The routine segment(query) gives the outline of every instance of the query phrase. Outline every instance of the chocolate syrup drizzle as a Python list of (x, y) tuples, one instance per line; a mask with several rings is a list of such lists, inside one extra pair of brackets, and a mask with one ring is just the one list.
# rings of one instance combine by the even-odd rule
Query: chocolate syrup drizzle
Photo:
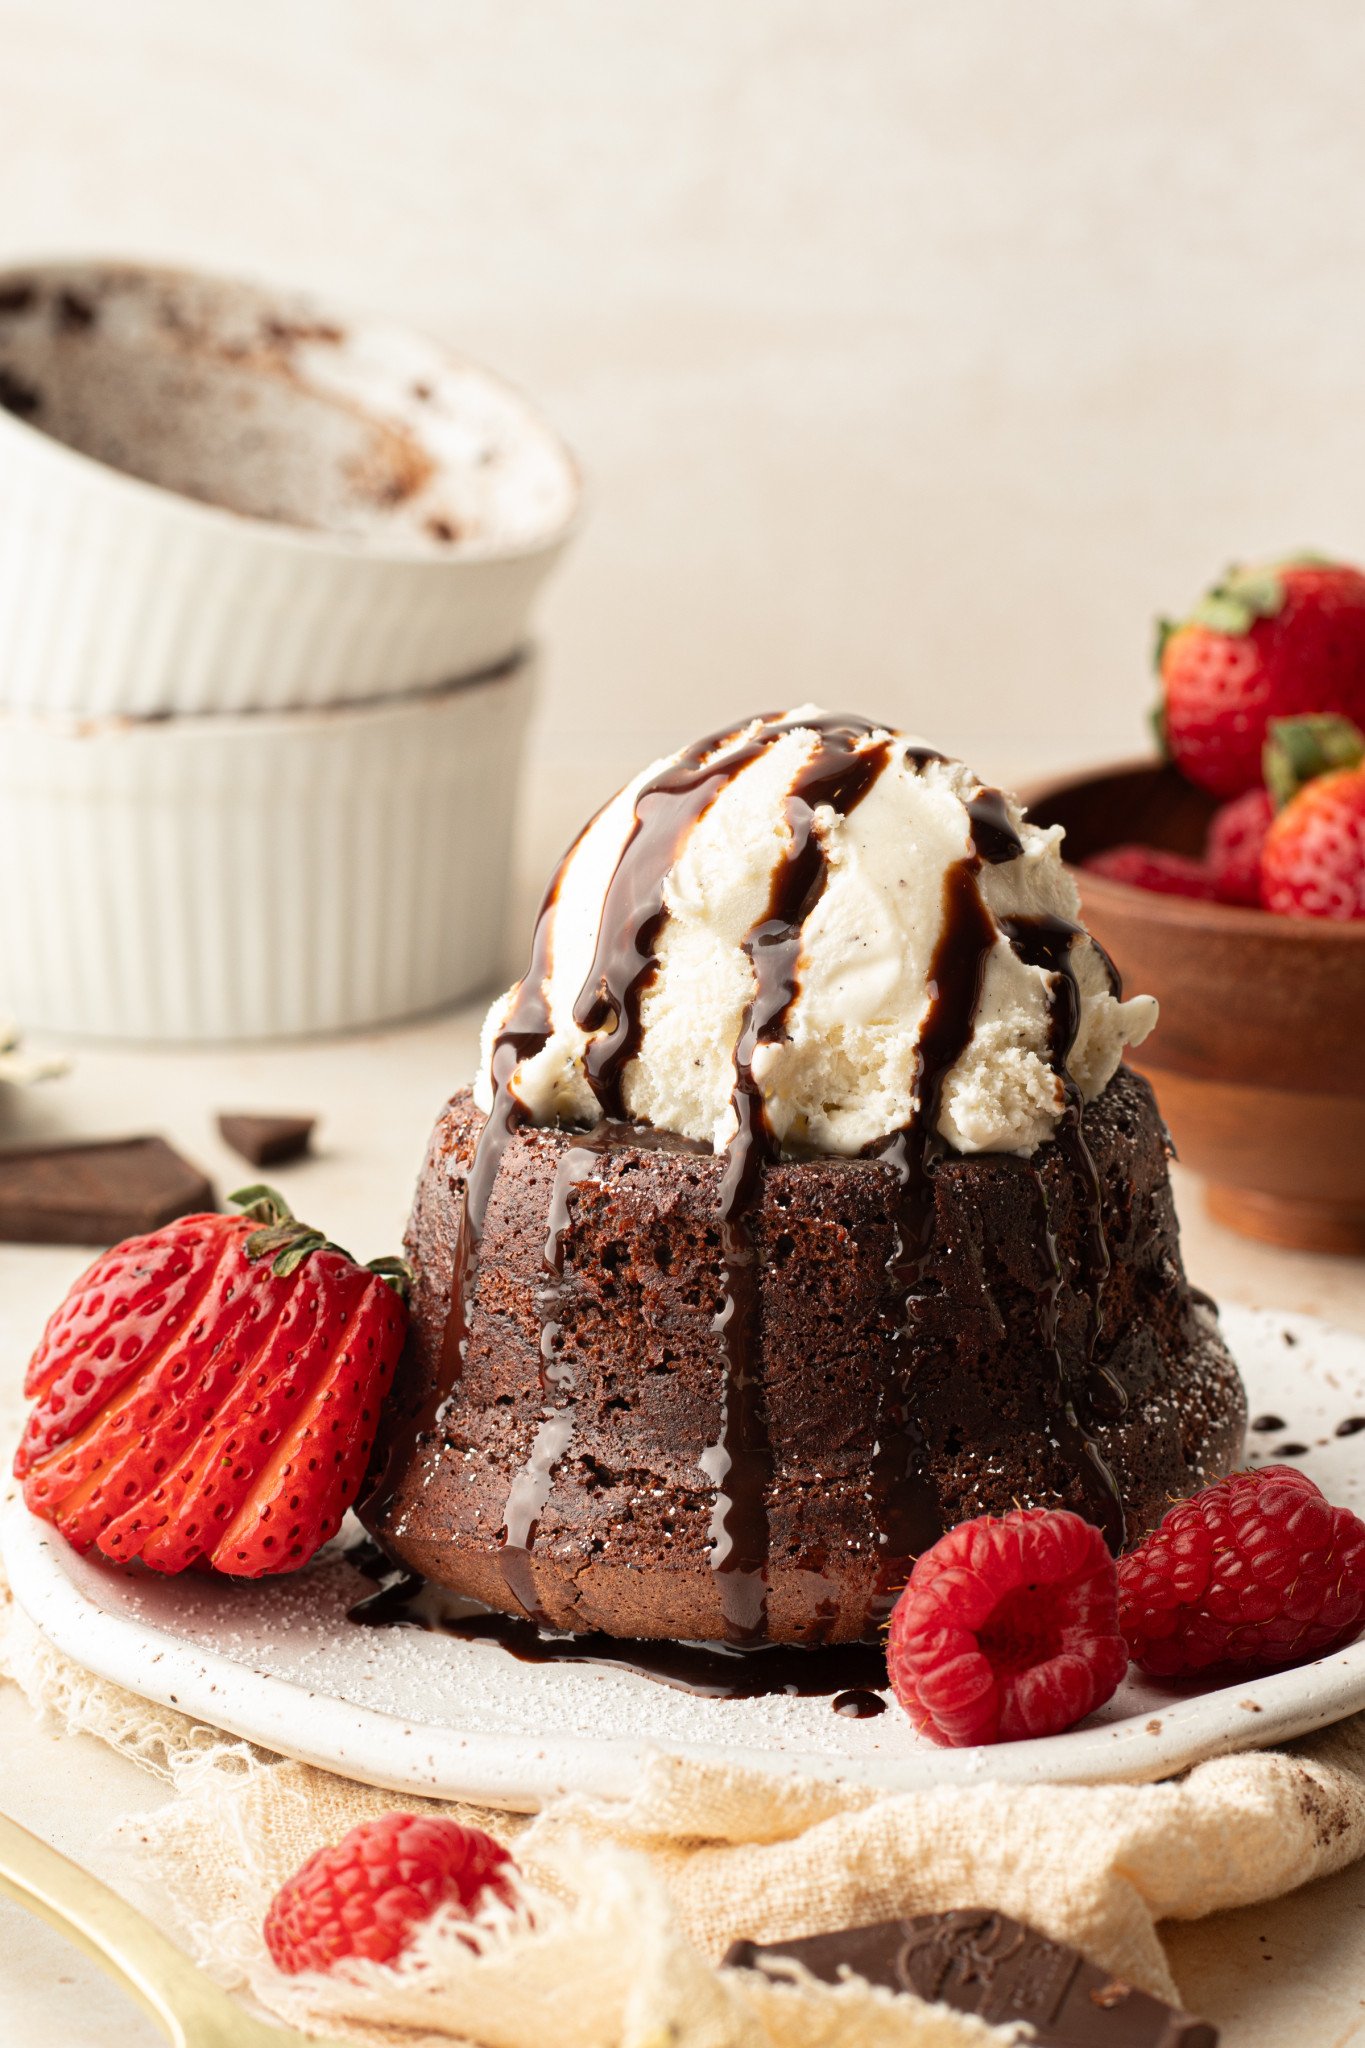
[(724, 1292), (714, 1326), (722, 1344), (723, 1368), (720, 1436), (698, 1461), (716, 1489), (710, 1532), (712, 1568), (717, 1572), (724, 1620), (731, 1640), (755, 1640), (764, 1633), (769, 1536), (766, 1496), (773, 1472), (759, 1361), (759, 1253), (751, 1225), (765, 1167), (780, 1155), (752, 1064), (760, 1047), (780, 1042), (797, 989), (803, 926), (828, 882), (828, 856), (814, 820), (822, 807), (846, 818), (877, 781), (890, 759), (890, 742), (865, 745), (870, 729), (863, 721), (823, 721), (820, 744), (795, 781), (785, 804), (790, 843), (772, 879), (767, 915), (751, 929), (742, 946), (754, 969), (755, 991), (745, 1009), (735, 1053), (735, 1132), (727, 1147), (720, 1196), (720, 1229)]
[(512, 1482), (504, 1513), (505, 1536), (501, 1559), (503, 1578), (526, 1614), (539, 1618), (540, 1610), (530, 1561), (539, 1519), (549, 1497), (556, 1468), (571, 1444), (575, 1426), (575, 1386), (572, 1367), (561, 1355), (562, 1330), (558, 1314), (570, 1220), (570, 1193), (590, 1172), (594, 1161), (608, 1150), (622, 1128), (606, 1122), (565, 1148), (558, 1158), (550, 1202), (543, 1261), (546, 1277), (536, 1296), (540, 1323), (540, 1387), (550, 1400), (525, 1463)]
[[(586, 1077), (607, 1122), (624, 1120), (623, 1078), (640, 1045), (643, 1001), (657, 967), (659, 938), (666, 920), (665, 883), (693, 827), (737, 774), (789, 731), (814, 730), (820, 743), (795, 782), (786, 806), (792, 841), (775, 877), (767, 915), (745, 941), (758, 981), (735, 1060), (737, 1133), (728, 1150), (721, 1197), (723, 1293), (716, 1321), (723, 1363), (720, 1435), (701, 1460), (717, 1491), (711, 1546), (727, 1629), (739, 1641), (762, 1635), (768, 1541), (766, 1491), (771, 1462), (753, 1346), (758, 1298), (756, 1257), (747, 1219), (766, 1159), (777, 1155), (750, 1064), (757, 1047), (778, 1037), (793, 996), (801, 924), (824, 886), (825, 856), (812, 822), (817, 805), (847, 812), (866, 794), (889, 759), (889, 743), (866, 744), (877, 729), (860, 717), (820, 716), (725, 730), (698, 742), (636, 792), (630, 829), (607, 888), (591, 967), (574, 1005), (575, 1021), (590, 1035), (584, 1059)], [(451, 1302), (436, 1385), (390, 1456), (388, 1467), (365, 1506), (382, 1517), (414, 1447), (439, 1429), (464, 1369), (480, 1245), (488, 1202), (507, 1143), (530, 1118), (513, 1085), (517, 1068), (547, 1045), (552, 1027), (546, 992), (554, 914), (568, 855), (547, 890), (534, 933), (531, 961), (492, 1049), (493, 1102), (467, 1175), (453, 1267)], [(572, 1432), (572, 1388), (546, 1366), (542, 1339), (542, 1386), (561, 1397), (546, 1408), (526, 1463), (513, 1481), (505, 1517), (504, 1572), (510, 1589), (531, 1620), (542, 1621), (531, 1565), (535, 1528)], [(561, 1275), (574, 1163), (563, 1191), (563, 1223), (546, 1242), (552, 1288)], [(602, 1149), (589, 1134), (570, 1157)]]
[(1023, 854), (1023, 842), (1009, 815), (1008, 801), (1002, 790), (983, 788), (965, 804), (971, 824), (972, 845), (980, 859), (992, 865), (1006, 864)]
[(1080, 1476), (1099, 1525), (1116, 1554), (1123, 1546), (1127, 1529), (1120, 1490), (1093, 1432), (1098, 1419), (1120, 1420), (1127, 1407), (1127, 1393), (1116, 1376), (1096, 1358), (1104, 1327), (1104, 1293), (1112, 1267), (1104, 1223), (1102, 1185), (1083, 1130), (1083, 1097), (1067, 1066), (1082, 1018), (1082, 1000), (1071, 957), (1074, 943), (1085, 936), (1082, 926), (1051, 914), (1000, 918), (999, 927), (1024, 963), (1049, 973), (1049, 1060), (1063, 1091), (1063, 1109), (1053, 1139), (1071, 1177), (1083, 1220), (1081, 1267), (1077, 1281), (1089, 1304), (1085, 1370), (1080, 1376), (1069, 1371), (1058, 1338), (1058, 1305), (1064, 1278), (1052, 1224), (1046, 1184), (1035, 1160), (1030, 1163), (1040, 1208), (1041, 1236), (1050, 1264), (1050, 1279), (1040, 1295), (1040, 1341), (1055, 1363), (1052, 1401), (1061, 1447)]
[[(893, 1250), (887, 1264), (898, 1306), (894, 1335), (898, 1348), (912, 1335), (934, 1235), (936, 1173), (949, 1147), (938, 1131), (945, 1083), (970, 1041), (990, 952), (1002, 934), (1025, 963), (1049, 972), (1049, 1059), (1065, 1094), (1063, 1115), (1055, 1135), (1084, 1204), (1085, 1236), (1082, 1282), (1090, 1303), (1089, 1359), (1092, 1375), (1079, 1382), (1068, 1372), (1058, 1342), (1057, 1311), (1063, 1276), (1041, 1173), (1032, 1166), (1043, 1212), (1043, 1236), (1051, 1273), (1040, 1297), (1040, 1340), (1055, 1362), (1053, 1401), (1062, 1448), (1077, 1469), (1111, 1548), (1121, 1549), (1125, 1531), (1120, 1491), (1092, 1433), (1095, 1408), (1103, 1403), (1110, 1416), (1122, 1413), (1127, 1396), (1113, 1375), (1093, 1364), (1110, 1264), (1098, 1175), (1081, 1128), (1082, 1097), (1066, 1066), (1081, 1020), (1081, 1001), (1069, 950), (1082, 928), (1053, 916), (996, 919), (985, 904), (978, 881), (982, 862), (998, 866), (1021, 856), (1024, 848), (1002, 792), (984, 788), (968, 802), (973, 852), (947, 871), (941, 929), (929, 972), (930, 1006), (920, 1036), (916, 1113), (911, 1123), (869, 1152), (896, 1172)], [(944, 1532), (937, 1494), (925, 1477), (925, 1439), (916, 1411), (913, 1383), (895, 1369), (881, 1388), (869, 1497), (878, 1553), (878, 1580), (873, 1612), (884, 1619), (917, 1556)], [(1105, 962), (1116, 994), (1117, 973)]]
[(895, 1365), (881, 1389), (869, 1486), (869, 1505), (876, 1537), (878, 1577), (873, 1610), (880, 1621), (889, 1612), (916, 1556), (944, 1533), (937, 1493), (925, 1475), (925, 1440), (917, 1414), (913, 1378), (900, 1365), (901, 1352), (915, 1330), (915, 1304), (920, 1295), (934, 1235), (936, 1171), (948, 1148), (938, 1129), (945, 1081), (967, 1046), (997, 928), (977, 887), (979, 857), (974, 853), (950, 867), (944, 879), (943, 917), (929, 972), (930, 1005), (919, 1036), (915, 1118), (892, 1136), (869, 1150), (869, 1155), (892, 1168), (896, 1180), (892, 1251), (887, 1263), (895, 1303)]
[[(544, 1254), (540, 1382), (547, 1401), (526, 1461), (511, 1483), (504, 1519), (503, 1573), (526, 1619), (486, 1613), (438, 1625), (503, 1643), (519, 1656), (609, 1662), (731, 1698), (775, 1690), (819, 1692), (812, 1650), (785, 1648), (798, 1662), (778, 1683), (776, 1645), (759, 1648), (765, 1625), (771, 1459), (758, 1358), (759, 1259), (751, 1223), (764, 1168), (780, 1155), (752, 1064), (760, 1047), (780, 1042), (797, 989), (802, 930), (829, 877), (817, 809), (848, 816), (888, 766), (893, 745), (862, 718), (825, 716), (723, 731), (699, 742), (637, 792), (631, 827), (606, 893), (593, 961), (573, 1011), (589, 1038), (583, 1066), (604, 1120), (574, 1137), (557, 1162)], [(657, 967), (667, 878), (690, 832), (733, 778), (788, 731), (815, 730), (819, 742), (787, 796), (788, 847), (773, 876), (767, 911), (743, 941), (756, 978), (735, 1051), (735, 1133), (726, 1150), (720, 1197), (722, 1294), (715, 1320), (721, 1367), (720, 1433), (699, 1460), (715, 1489), (710, 1550), (729, 1642), (719, 1646), (631, 1644), (549, 1631), (537, 1598), (532, 1563), (537, 1527), (575, 1428), (573, 1371), (562, 1359), (559, 1303), (571, 1231), (571, 1194), (605, 1152), (668, 1137), (627, 1123), (623, 1079), (641, 1044), (643, 1002)], [(934, 1229), (934, 1175), (948, 1147), (938, 1132), (945, 1082), (970, 1040), (988, 957), (1002, 930), (1024, 960), (1050, 971), (1051, 1058), (1067, 1096), (1059, 1137), (1087, 1203), (1092, 1358), (1108, 1266), (1094, 1166), (1080, 1130), (1080, 1096), (1065, 1067), (1081, 1012), (1067, 953), (1076, 928), (1056, 920), (994, 920), (977, 883), (982, 862), (1001, 865), (1024, 851), (1001, 792), (983, 788), (969, 803), (973, 851), (945, 876), (943, 920), (930, 971), (930, 1007), (921, 1034), (915, 1118), (868, 1152), (896, 1174), (894, 1247), (887, 1268), (895, 1284), (897, 1346), (910, 1336)], [(486, 1209), (508, 1142), (531, 1118), (512, 1085), (518, 1067), (548, 1044), (552, 1026), (546, 992), (554, 912), (569, 856), (564, 857), (540, 908), (527, 972), (492, 1046), (493, 1101), (466, 1177), (439, 1374), (365, 1506), (382, 1520), (415, 1447), (439, 1430), (464, 1369)], [(936, 1496), (923, 1475), (924, 1439), (907, 1375), (893, 1370), (882, 1389), (869, 1493), (878, 1550), (880, 1612), (888, 1610), (915, 1556), (943, 1531)], [(1111, 1543), (1123, 1534), (1117, 1489), (1088, 1429), (1094, 1387), (1069, 1379), (1056, 1344), (1056, 1302), (1062, 1279), (1049, 1228), (1055, 1280), (1044, 1295), (1043, 1340), (1058, 1362), (1055, 1392), (1060, 1436), (1086, 1477)], [(365, 1621), (414, 1618), (421, 1584), (406, 1575), (355, 1613)], [(878, 1712), (871, 1666), (860, 1687), (841, 1665), (840, 1712)], [(902, 757), (918, 770), (945, 758), (933, 749), (906, 744)], [(717, 1671), (695, 1665), (698, 1654), (746, 1662)]]

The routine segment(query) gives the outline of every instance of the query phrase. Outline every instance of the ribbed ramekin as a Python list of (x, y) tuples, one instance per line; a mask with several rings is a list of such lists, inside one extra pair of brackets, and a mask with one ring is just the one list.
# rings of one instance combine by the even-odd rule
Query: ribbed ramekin
[(285, 293), (184, 272), (98, 262), (59, 262), (0, 271), (0, 707), (91, 716), (291, 709), (428, 689), (499, 665), (526, 643), (533, 599), (573, 528), (581, 489), (573, 457), (536, 412), (511, 387), (424, 337)]
[(0, 1003), (36, 1030), (147, 1041), (252, 1039), (361, 1027), (441, 1007), (488, 984), (499, 965), (509, 848), (535, 664), (530, 655), (497, 675), (440, 691), (324, 711), (136, 721), (51, 720), (11, 714), (0, 721)]

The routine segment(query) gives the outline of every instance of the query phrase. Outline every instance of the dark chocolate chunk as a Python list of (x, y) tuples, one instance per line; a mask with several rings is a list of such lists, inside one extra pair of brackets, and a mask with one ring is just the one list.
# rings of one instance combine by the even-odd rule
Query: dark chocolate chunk
[(823, 1982), (836, 1983), (847, 1971), (895, 1991), (909, 1991), (996, 2025), (1027, 2021), (1039, 2048), (1216, 2048), (1218, 2030), (1127, 1984), (1086, 1960), (1079, 1952), (991, 1909), (971, 1909), (885, 1922), (772, 1944), (735, 1941), (724, 1958), (726, 1966), (765, 1969), (769, 1961), (794, 1960)]
[(206, 1177), (159, 1137), (51, 1145), (0, 1152), (0, 1241), (105, 1246), (156, 1228), (178, 1216), (216, 1209), (214, 1189)]
[(88, 298), (71, 290), (63, 290), (58, 295), (55, 308), (57, 325), (60, 330), (71, 332), (87, 332), (96, 326), (98, 316), (95, 308)]
[(18, 418), (31, 418), (41, 410), (42, 400), (40, 391), (0, 365), (0, 407)]
[(262, 1114), (226, 1113), (218, 1117), (218, 1128), (223, 1140), (251, 1164), (262, 1166), (284, 1163), (307, 1155), (316, 1120), (312, 1117)]

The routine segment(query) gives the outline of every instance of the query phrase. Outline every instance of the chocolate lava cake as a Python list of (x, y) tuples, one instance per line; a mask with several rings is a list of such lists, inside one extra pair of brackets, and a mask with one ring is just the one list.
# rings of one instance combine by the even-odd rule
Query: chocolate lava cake
[(1116, 972), (1083, 928), (1056, 832), (1030, 826), (1016, 803), (932, 749), (862, 719), (806, 711), (751, 720), (642, 771), (581, 834), (551, 880), (524, 978), (490, 1011), (475, 1092), (456, 1095), (436, 1125), (408, 1234), (416, 1274), (411, 1345), (383, 1422), (361, 1520), (396, 1564), (495, 1610), (573, 1634), (751, 1645), (849, 1643), (874, 1637), (918, 1555), (956, 1521), (1016, 1504), (1064, 1504), (1095, 1520), (1116, 1552), (1160, 1519), (1167, 1503), (1231, 1469), (1244, 1441), (1245, 1399), (1210, 1303), (1186, 1284), (1168, 1175), (1168, 1141), (1148, 1086), (1119, 1063), (1156, 1019), (1150, 998), (1123, 999)]
[[(909, 1310), (895, 1277), (893, 1168), (871, 1160), (820, 1158), (767, 1165), (753, 1216), (761, 1279), (756, 1371), (767, 1445), (750, 1512), (766, 1522), (763, 1633), (768, 1641), (851, 1642), (872, 1632), (917, 1551), (961, 1518), (1020, 1504), (1063, 1504), (1102, 1522), (1114, 1506), (1098, 1473), (1113, 1471), (1130, 1541), (1156, 1522), (1169, 1503), (1236, 1464), (1246, 1423), (1242, 1387), (1209, 1307), (1184, 1279), (1167, 1168), (1168, 1143), (1147, 1082), (1123, 1067), (1082, 1119), (1099, 1178), (1109, 1264), (1092, 1358), (1091, 1207), (1062, 1147), (1048, 1143), (1028, 1161), (1003, 1154), (947, 1157), (934, 1177), (931, 1238)], [(509, 1613), (531, 1612), (555, 1628), (646, 1638), (715, 1639), (741, 1632), (725, 1577), (709, 1564), (715, 1495), (703, 1463), (723, 1434), (724, 1380), (713, 1326), (723, 1287), (717, 1218), (722, 1159), (680, 1141), (618, 1127), (594, 1134), (523, 1126), (506, 1149), (488, 1205), (459, 1391), (438, 1418), (426, 1412), (439, 1387), (465, 1178), (484, 1118), (462, 1091), (439, 1118), (417, 1193), (407, 1248), (417, 1270), (411, 1350), (388, 1419), (390, 1449), (422, 1428), (364, 1517), (388, 1553), (433, 1580)]]

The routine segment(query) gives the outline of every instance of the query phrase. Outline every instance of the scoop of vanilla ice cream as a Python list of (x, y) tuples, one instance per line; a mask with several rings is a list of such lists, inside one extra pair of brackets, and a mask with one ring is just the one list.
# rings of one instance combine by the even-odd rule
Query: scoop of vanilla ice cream
[[(823, 806), (813, 816), (827, 864), (825, 884), (802, 926), (796, 990), (778, 1042), (758, 1046), (751, 1064), (776, 1138), (850, 1156), (905, 1127), (918, 1116), (919, 1041), (934, 998), (930, 972), (945, 920), (945, 878), (974, 852), (968, 804), (983, 788), (967, 766), (916, 754), (917, 743), (883, 733), (868, 735), (870, 747), (896, 737), (886, 766), (847, 816)], [(809, 705), (771, 722), (792, 725), (730, 779), (675, 849), (662, 889), (666, 913), (655, 947), (658, 963), (641, 1002), (639, 1051), (624, 1072), (622, 1094), (631, 1118), (723, 1149), (735, 1130), (736, 1048), (756, 978), (742, 942), (769, 913), (773, 879), (792, 841), (786, 806), (796, 778), (819, 750), (819, 736), (799, 721), (819, 714)], [(955, 1150), (1029, 1153), (1052, 1134), (1065, 1107), (1064, 1089), (1050, 1062), (1050, 971), (1026, 964), (999, 930), (986, 958), (969, 1038), (943, 1086), (937, 1130)], [(573, 1008), (591, 971), (607, 888), (631, 830), (637, 796), (670, 762), (644, 768), (599, 814), (567, 857), (553, 906), (544, 992), (551, 1029), (543, 1050), (521, 1061), (511, 1085), (536, 1122), (591, 1123), (600, 1114), (583, 1067), (589, 1035), (574, 1021)], [(1153, 998), (1115, 999), (1103, 954), (1082, 934), (1070, 948), (1082, 1009), (1067, 1068), (1087, 1101), (1105, 1088), (1128, 1045), (1142, 1042), (1157, 1019)], [(1079, 920), (1079, 895), (1061, 857), (1062, 828), (1036, 828), (1011, 799), (1007, 811), (1023, 847), (1019, 858), (980, 867), (976, 884), (992, 920), (1043, 915)], [(491, 1049), (518, 993), (514, 988), (489, 1010), (474, 1095), (485, 1112), (492, 1104)]]

